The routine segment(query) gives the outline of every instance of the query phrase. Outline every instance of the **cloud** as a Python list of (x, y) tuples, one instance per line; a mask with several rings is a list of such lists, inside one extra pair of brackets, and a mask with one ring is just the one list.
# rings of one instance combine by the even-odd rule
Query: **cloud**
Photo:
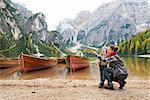
[(111, 1), (115, 1), (113, 0), (13, 0), (11, 1), (16, 2), (22, 4), (23, 4), (30, 10), (34, 13), (42, 12), (46, 17), (46, 20), (48, 24), (49, 29), (53, 29), (57, 24), (58, 26), (59, 21), (64, 20), (62, 19), (69, 18), (74, 19), (77, 13), (78, 13), (82, 10), (87, 10), (91, 12), (97, 9), (102, 3), (106, 3)]

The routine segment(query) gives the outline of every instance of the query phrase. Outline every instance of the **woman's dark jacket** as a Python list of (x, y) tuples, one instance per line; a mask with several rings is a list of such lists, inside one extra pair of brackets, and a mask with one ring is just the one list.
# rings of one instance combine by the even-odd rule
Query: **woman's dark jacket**
[(117, 54), (108, 58), (105, 58), (105, 60), (109, 65), (109, 67), (113, 69), (113, 78), (117, 77), (122, 74), (124, 75), (128, 75), (128, 73), (123, 61), (122, 60)]

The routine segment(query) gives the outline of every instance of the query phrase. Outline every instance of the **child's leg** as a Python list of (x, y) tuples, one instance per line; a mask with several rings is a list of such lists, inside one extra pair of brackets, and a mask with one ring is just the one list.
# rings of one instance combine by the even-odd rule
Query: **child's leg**
[(105, 82), (103, 81), (105, 81), (104, 74), (104, 70), (106, 67), (105, 66), (101, 66), (100, 69), (100, 73), (101, 81)]
[(104, 84), (105, 79), (104, 74), (104, 68), (105, 70), (106, 66), (101, 66), (99, 67), (100, 73), (100, 81), (99, 88), (102, 88)]
[(114, 90), (113, 83), (112, 84), (113, 71), (112, 69), (107, 68), (105, 69), (104, 70), (104, 76), (108, 81), (108, 87), (105, 87), (112, 90)]

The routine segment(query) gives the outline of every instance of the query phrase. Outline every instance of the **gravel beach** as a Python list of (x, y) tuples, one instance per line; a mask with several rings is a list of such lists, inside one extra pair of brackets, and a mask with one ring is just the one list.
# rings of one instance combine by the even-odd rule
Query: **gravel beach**
[[(128, 79), (127, 78), (127, 83), (124, 88), (124, 89), (121, 90), (117, 88), (120, 86), (116, 83), (114, 83), (114, 86), (115, 90), (108, 90), (103, 88), (101, 89), (98, 88), (98, 85), (99, 81), (97, 80), (87, 80), (69, 79), (65, 79), (47, 78), (43, 78), (28, 80), (0, 80), (0, 100), (117, 100), (149, 100), (150, 96), (150, 79), (142, 79), (137, 77), (133, 77)], [(107, 83), (108, 82), (104, 83), (107, 84)]]

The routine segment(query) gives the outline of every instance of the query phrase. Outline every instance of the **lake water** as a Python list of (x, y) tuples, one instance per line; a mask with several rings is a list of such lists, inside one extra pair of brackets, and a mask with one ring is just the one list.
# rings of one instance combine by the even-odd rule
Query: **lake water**
[[(2, 79), (27, 79), (44, 78), (48, 77), (55, 78), (64, 78), (83, 79), (99, 79), (99, 69), (98, 65), (92, 64), (87, 68), (79, 70), (75, 72), (71, 72), (65, 67), (68, 65), (63, 64), (59, 64), (54, 67), (46, 69), (30, 72), (26, 73), (22, 73), (18, 71), (19, 72), (12, 73), (8, 73), (12, 70), (11, 68), (5, 69), (0, 69), (1, 80)], [(129, 76), (131, 77), (133, 76), (137, 77), (146, 78), (150, 76), (150, 59), (142, 58), (126, 57), (123, 58), (123, 59), (129, 72)], [(3, 74), (3, 77), (1, 77), (2, 76)], [(5, 74), (6, 72), (6, 76)]]
[(125, 57), (123, 58), (125, 63), (126, 63), (127, 68), (130, 74), (130, 76), (134, 76), (145, 77), (149, 77), (150, 75), (150, 58), (139, 58), (129, 57)]

